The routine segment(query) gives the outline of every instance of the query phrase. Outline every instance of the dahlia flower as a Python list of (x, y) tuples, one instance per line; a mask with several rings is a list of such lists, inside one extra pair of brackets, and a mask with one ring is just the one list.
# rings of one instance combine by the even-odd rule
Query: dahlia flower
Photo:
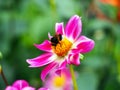
[(45, 40), (43, 43), (39, 44), (35, 44), (35, 47), (39, 49), (40, 50), (44, 51), (45, 53), (35, 58), (31, 59), (27, 59), (27, 63), (31, 64), (30, 65), (29, 67), (36, 67), (47, 66), (42, 70), (41, 75), (41, 80), (42, 78), (43, 82), (46, 76), (51, 70), (56, 69), (56, 72), (59, 73), (60, 73), (61, 69), (65, 68), (67, 64), (71, 64), (78, 65), (80, 64), (80, 54), (86, 53), (92, 50), (94, 46), (94, 41), (90, 39), (85, 36), (81, 35), (82, 28), (82, 24), (81, 19), (78, 15), (73, 15), (75, 16), (72, 16), (64, 28), (63, 23), (56, 23), (55, 28), (55, 34), (56, 35), (52, 36), (48, 33), (49, 40)]
[(14, 82), (11, 86), (7, 86), (5, 90), (34, 90), (36, 89), (30, 86), (29, 85), (27, 81), (23, 80), (18, 80)]
[(66, 68), (65, 68), (61, 70), (61, 76), (58, 75), (54, 72), (50, 73), (50, 74), (44, 82), (44, 86), (45, 88), (49, 88), (51, 90), (73, 90), (73, 85), (71, 76), (70, 71)]

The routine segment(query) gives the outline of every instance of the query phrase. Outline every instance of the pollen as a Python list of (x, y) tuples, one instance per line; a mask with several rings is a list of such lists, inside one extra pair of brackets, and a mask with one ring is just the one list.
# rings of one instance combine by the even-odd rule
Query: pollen
[(72, 43), (67, 39), (65, 38), (60, 41), (59, 42), (56, 46), (52, 46), (52, 48), (53, 52), (57, 54), (58, 56), (63, 57), (66, 55), (67, 55), (67, 54), (70, 49), (72, 45)]

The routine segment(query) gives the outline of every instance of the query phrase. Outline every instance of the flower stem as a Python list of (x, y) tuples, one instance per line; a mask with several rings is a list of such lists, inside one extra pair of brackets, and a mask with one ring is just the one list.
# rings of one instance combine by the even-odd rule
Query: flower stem
[(78, 90), (78, 88), (75, 76), (73, 66), (71, 65), (69, 66), (72, 79), (73, 83), (73, 86), (74, 90)]
[(6, 86), (8, 86), (8, 83), (6, 78), (2, 69), (2, 66), (0, 64), (0, 73), (3, 79)]

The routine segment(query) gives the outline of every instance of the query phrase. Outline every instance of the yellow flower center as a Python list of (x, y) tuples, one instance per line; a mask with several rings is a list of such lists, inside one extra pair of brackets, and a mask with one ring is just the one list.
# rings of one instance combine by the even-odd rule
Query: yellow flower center
[(53, 79), (53, 85), (57, 87), (61, 87), (65, 84), (65, 80), (66, 80), (64, 75), (63, 74), (60, 76), (55, 76)]
[(59, 40), (59, 44), (58, 42), (56, 46), (52, 46), (52, 50), (59, 56), (61, 56), (61, 57), (66, 55), (70, 49), (72, 45), (72, 43), (67, 39), (66, 38), (62, 39), (60, 42)]

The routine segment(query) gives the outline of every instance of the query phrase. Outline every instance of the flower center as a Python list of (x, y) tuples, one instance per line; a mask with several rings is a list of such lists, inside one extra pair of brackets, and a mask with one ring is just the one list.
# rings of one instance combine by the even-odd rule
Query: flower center
[(62, 57), (66, 55), (70, 49), (72, 45), (72, 43), (67, 39), (66, 38), (62, 39), (62, 40), (58, 42), (56, 46), (52, 46), (52, 49), (57, 55)]
[(62, 87), (65, 83), (65, 79), (66, 80), (64, 75), (63, 74), (60, 76), (56, 76), (53, 78), (53, 82), (54, 86), (58, 87)]

